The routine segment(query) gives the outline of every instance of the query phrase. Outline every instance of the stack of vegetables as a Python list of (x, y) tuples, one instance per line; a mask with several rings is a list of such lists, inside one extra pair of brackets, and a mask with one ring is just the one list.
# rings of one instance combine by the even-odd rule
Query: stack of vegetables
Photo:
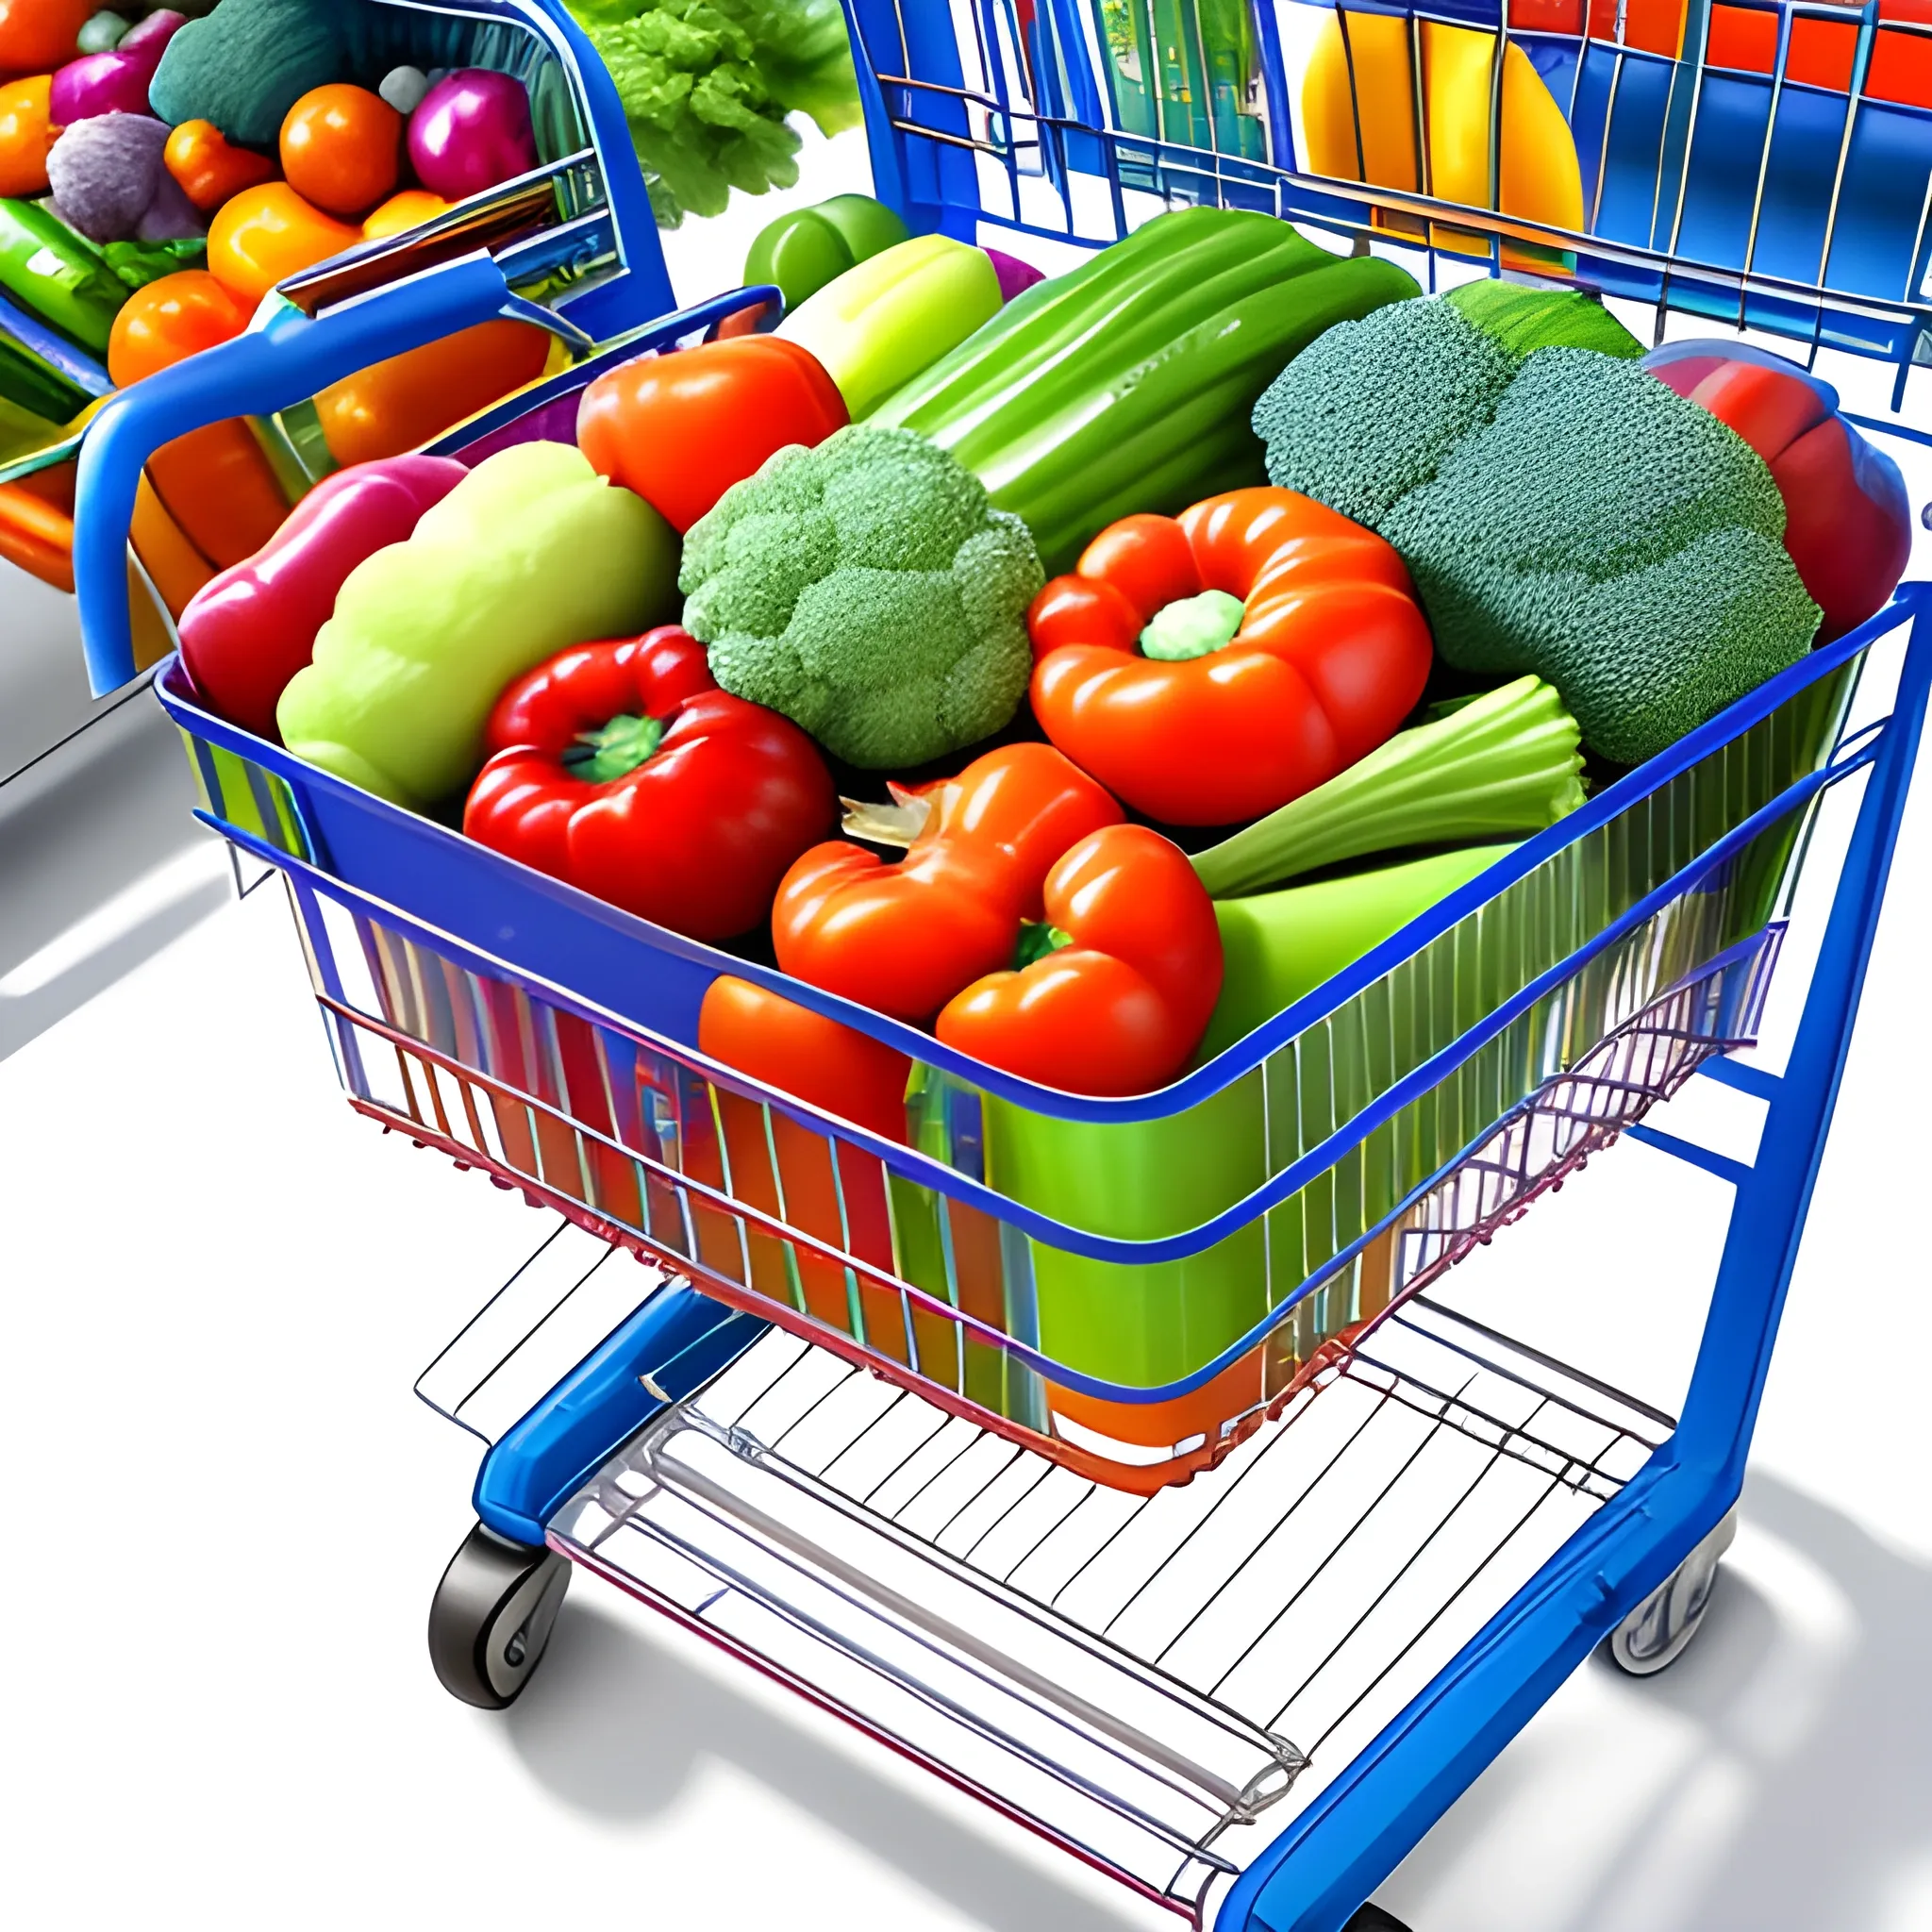
[[(1165, 214), (1069, 274), (1045, 280), (946, 236), (911, 236), (878, 205), (844, 196), (767, 229), (747, 269), (780, 293), (699, 345), (623, 364), (584, 391), (574, 445), (531, 441), (463, 466), (408, 455), (350, 468), (317, 491), (268, 551), (204, 590), (181, 623), (184, 662), (209, 704), (324, 769), (647, 920), (752, 954), (1008, 1073), (1081, 1094), (1145, 1093), (1232, 1042), (1582, 801), (1584, 762), (1644, 759), (1807, 650), (1824, 608), (1840, 629), (1878, 609), (1905, 564), (1903, 485), (1802, 371), (1706, 350), (1651, 358), (1586, 295), (1484, 282), (1432, 299), (1386, 260), (1334, 256), (1271, 218), (1204, 208)], [(715, 1057), (890, 1138), (905, 1138), (909, 1058), (740, 977), (723, 976), (705, 1004), (699, 1043)]]
[[(352, 248), (405, 232), (537, 166), (540, 153), (525, 86), (511, 75), (477, 68), (429, 71), (385, 62), (358, 0), (222, 0), (215, 7), (98, 9), (81, 0), (0, 0), (0, 468), (63, 441), (97, 395), (242, 332), (277, 282)], [(136, 548), (175, 613), (203, 582), (260, 548), (289, 510), (278, 471), (244, 424), (230, 423), (185, 440), (156, 458), (135, 530)], [(366, 373), (318, 400), (319, 463), (350, 463), (408, 450), (542, 371), (549, 339), (526, 325), (492, 323), (415, 358)], [(0, 495), (0, 553), (71, 589), (71, 561), (32, 504), (50, 501), (47, 485)]]

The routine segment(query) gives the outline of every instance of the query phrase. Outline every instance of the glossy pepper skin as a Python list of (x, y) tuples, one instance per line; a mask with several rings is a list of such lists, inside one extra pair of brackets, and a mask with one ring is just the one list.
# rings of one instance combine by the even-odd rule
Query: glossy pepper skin
[(743, 932), (762, 920), (785, 868), (835, 819), (836, 795), (824, 762), (808, 735), (778, 714), (716, 689), (701, 644), (678, 626), (666, 625), (635, 639), (574, 645), (509, 686), (485, 727), (490, 757), (471, 789), (463, 826), (471, 838), (637, 915), (694, 938), (716, 941)]
[(576, 425), (579, 446), (598, 473), (643, 496), (682, 535), (712, 508), (732, 485), (751, 475), (777, 450), (792, 444), (814, 446), (848, 422), (847, 407), (828, 374), (806, 349), (774, 336), (749, 336), (639, 358), (597, 378), (585, 390)]
[(196, 686), (220, 714), (259, 736), (274, 738), (276, 702), (291, 678), (309, 661), (316, 634), (333, 612), (337, 593), (352, 570), (374, 552), (409, 537), (422, 514), (463, 480), (468, 471), (455, 459), (414, 455), (337, 472), (308, 494), (261, 550), (218, 576), (196, 594), (179, 620), (182, 659)]
[(912, 1062), (906, 1054), (756, 984), (731, 975), (720, 975), (708, 991), (700, 1009), (698, 1040), (700, 1051), (751, 1077), (901, 1144), (907, 1137), (906, 1091)]
[(1807, 591), (1824, 612), (1817, 641), (1825, 641), (1853, 628), (1882, 608), (1909, 563), (1913, 528), (1910, 502), (1899, 466), (1843, 418), (1834, 387), (1773, 352), (1720, 340), (1691, 340), (1666, 344), (1644, 358), (1642, 365), (1670, 388), (1703, 407), (1747, 441), (1768, 466), (1784, 500), (1787, 521), (1783, 542)]
[(1105, 791), (1047, 744), (1021, 743), (985, 754), (956, 777), (924, 791), (931, 811), (902, 859), (890, 865), (874, 852), (845, 841), (827, 841), (805, 853), (785, 876), (772, 910), (777, 963), (796, 977), (911, 1024), (926, 1023), (962, 988), (1012, 963), (1024, 922), (1042, 920), (1045, 879), (1062, 855), (1090, 833), (1122, 821), (1122, 810)]
[[(1036, 715), (1055, 745), (1134, 808), (1170, 824), (1221, 824), (1261, 815), (1325, 781), (1391, 737), (1421, 696), (1432, 663), (1432, 640), (1398, 553), (1381, 538), (1305, 495), (1259, 486), (1208, 498), (1175, 518), (1136, 514), (1108, 526), (1085, 550), (1075, 573), (1048, 582), (1028, 611), (1036, 664), (1030, 691)], [(1239, 627), (1225, 644), (1185, 658), (1142, 656), (1141, 632), (1167, 605), (1217, 591), (1242, 603)]]
[(1205, 1031), (1221, 990), (1224, 962), (1214, 907), (1183, 852), (1145, 825), (1119, 824), (1088, 835), (1062, 856), (1046, 877), (1042, 901), (1051, 935), (1068, 941), (1021, 968), (990, 974), (956, 995), (941, 1012), (935, 1028), (941, 1042), (1014, 1074), (1061, 1090), (1093, 1095), (1136, 1095), (1165, 1085), (1181, 1072)]

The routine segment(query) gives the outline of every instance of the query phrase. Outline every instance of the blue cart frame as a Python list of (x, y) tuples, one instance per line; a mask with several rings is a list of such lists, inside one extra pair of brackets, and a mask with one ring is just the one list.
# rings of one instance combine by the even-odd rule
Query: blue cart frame
[[(1214, 1923), (1242, 1932), (1335, 1932), (1595, 1645), (1649, 1610), (1659, 1656), (1688, 1635), (1737, 1498), (1781, 1311), (1830, 1124), (1932, 687), (1932, 588), (1915, 583), (1838, 650), (1846, 658), (1904, 625), (1910, 632), (1891, 713), (1846, 742), (1804, 795), (1859, 772), (1864, 788), (1794, 1045), (1778, 1077), (1716, 1052), (1697, 1071), (1765, 1105), (1757, 1157), (1743, 1163), (1640, 1124), (1624, 1130), (1715, 1175), (1734, 1191), (1728, 1234), (1682, 1416), (1620, 1487), (1243, 1870), (1229, 1865)], [(1899, 396), (1925, 333), (1924, 221), (1898, 260), (1857, 259), (1854, 282), (1765, 276), (1742, 261), (1694, 259), (1600, 225), (1562, 232), (1510, 214), (1309, 175), (1296, 166), (1287, 77), (1273, 9), (1257, 11), (1248, 95), (1266, 129), (1259, 153), (1204, 148), (1126, 129), (1111, 78), (1096, 71), (1074, 0), (1013, 9), (1003, 0), (972, 0), (977, 68), (950, 10), (897, 0), (848, 0), (877, 187), (918, 227), (977, 237), (987, 223), (1054, 239), (1101, 242), (1130, 226), (1134, 195), (1255, 206), (1363, 241), (1390, 242), (1387, 215), (1452, 216), (1487, 238), (1492, 273), (1511, 243), (1563, 250), (1602, 288), (1673, 310), (1755, 324), (1893, 362)], [(481, 1526), (445, 1580), (431, 1644), (445, 1680), (507, 1703), (540, 1656), (563, 1587), (564, 1512), (626, 1446), (675, 1416), (769, 1334), (758, 1317), (674, 1282), (654, 1294), (493, 1444), (474, 1498)], [(310, 316), (288, 308), (245, 338), (108, 402), (81, 451), (84, 515), (76, 553), (90, 674), (105, 689), (132, 667), (125, 599), (125, 535), (142, 466), (158, 445), (222, 415), (282, 408), (366, 364), (500, 314), (527, 314), (496, 263), (479, 254)], [(324, 896), (407, 928), (410, 908), (334, 879), (295, 791), (299, 838), (285, 843), (240, 825), (216, 790), (208, 822), (289, 876), (314, 954)], [(164, 681), (163, 701), (192, 736), (299, 788), (293, 760), (222, 727)], [(595, 366), (688, 336), (727, 309), (775, 292), (755, 289), (637, 332), (598, 354)], [(1433, 17), (1508, 34), (1487, 0), (1457, 0)], [(1657, 161), (1683, 180), (1701, 96), (1691, 93), (1690, 118)], [(1690, 50), (1675, 65), (1694, 90), (1704, 77), (1703, 8)], [(1081, 181), (1102, 208), (1098, 232), (1075, 232)], [(474, 441), (532, 403), (528, 395), (454, 439)], [(458, 950), (466, 934), (453, 913), (423, 929)], [(989, 207), (988, 172), (1012, 189), (1006, 211)], [(1037, 217), (1042, 195), (1065, 214), (1059, 228)], [(1661, 1597), (1688, 1571), (1699, 1588)], [(1386, 1094), (1361, 1130), (1399, 1104)]]

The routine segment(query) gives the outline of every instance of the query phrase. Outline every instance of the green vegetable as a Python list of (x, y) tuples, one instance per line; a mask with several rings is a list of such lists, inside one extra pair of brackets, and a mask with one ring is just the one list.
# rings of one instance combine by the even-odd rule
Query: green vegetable
[(1512, 355), (1521, 358), (1544, 346), (1587, 347), (1618, 358), (1636, 359), (1643, 355), (1643, 346), (1607, 310), (1601, 301), (1575, 290), (1530, 287), (1499, 278), (1483, 278), (1450, 290), (1446, 298), (1470, 322)]
[(1000, 310), (1001, 294), (997, 274), (986, 252), (941, 234), (926, 234), (895, 244), (845, 271), (787, 315), (776, 332), (810, 352), (831, 376), (855, 422), (866, 416), (883, 400), (965, 339)]
[(1220, 899), (1259, 891), (1303, 874), (1373, 853), (1532, 833), (1555, 823), (1583, 802), (1578, 728), (1550, 684), (1526, 676), (1458, 705), (1441, 719), (1402, 732), (1336, 776), (1192, 858), (1195, 869), (1211, 894)]
[(100, 250), (102, 259), (118, 279), (131, 290), (137, 290), (169, 275), (204, 265), (206, 258), (206, 238), (194, 238), (150, 243), (129, 241), (106, 243)]
[(173, 126), (192, 119), (208, 120), (232, 142), (275, 153), (283, 121), (297, 99), (314, 88), (347, 77), (350, 64), (344, 32), (345, 16), (359, 9), (360, 0), (222, 0), (210, 17), (183, 25), (166, 46), (148, 93), (156, 115)]
[(419, 809), (460, 791), (481, 762), (483, 726), (493, 702), (510, 681), (575, 642), (637, 633), (673, 613), (676, 540), (659, 515), (632, 492), (604, 481), (574, 445), (539, 441), (511, 446), (487, 459), (420, 519), (410, 539), (376, 552), (350, 573), (316, 641), (311, 664), (298, 672), (282, 693), (275, 717), (284, 741), (297, 756), (393, 802)]
[(850, 268), (909, 238), (909, 231), (895, 211), (869, 196), (856, 193), (835, 197), (815, 207), (793, 210), (767, 225), (755, 239), (748, 253), (742, 279), (745, 286), (771, 284), (779, 287), (787, 310), (793, 309)]
[(1591, 749), (1618, 762), (1641, 763), (1805, 653), (1819, 618), (1783, 546), (1784, 505), (1768, 469), (1743, 440), (1631, 362), (1580, 348), (1542, 348), (1519, 364), (1446, 302), (1416, 301), (1332, 331), (1284, 372), (1254, 411), (1273, 482), (1307, 492), (1379, 531), (1406, 558), (1443, 658), (1459, 670), (1494, 676), (1534, 672), (1557, 686)]
[(1210, 589), (1191, 597), (1176, 600), (1162, 607), (1140, 634), (1139, 642), (1143, 656), (1160, 661), (1191, 660), (1224, 648), (1237, 635), (1246, 611), (1241, 600), (1224, 591)]
[(608, 67), (623, 102), (659, 225), (675, 228), (689, 212), (708, 216), (724, 212), (731, 187), (751, 194), (796, 183), (799, 139), (784, 123), (788, 110), (808, 112), (826, 135), (858, 123), (857, 84), (840, 0), (568, 0), (572, 10)]
[(1463, 849), (1309, 885), (1220, 901), (1215, 905), (1224, 951), (1224, 990), (1198, 1053), (1208, 1060), (1328, 980), (1514, 849), (1505, 844)]
[(52, 366), (7, 334), (0, 332), (0, 399), (40, 420), (43, 433), (47, 425), (64, 425), (87, 407), (92, 398)]
[(914, 765), (986, 737), (1008, 723), (1027, 685), (1031, 654), (1023, 618), (1043, 577), (1031, 540), (1018, 519), (991, 508), (980, 484), (942, 452), (907, 432), (854, 425), (818, 445), (782, 449), (754, 476), (736, 485), (687, 533), (681, 575), (685, 627), (710, 647), (710, 670), (724, 689), (789, 715), (844, 760), (869, 769)]
[(876, 410), (874, 420), (910, 427), (949, 450), (985, 483), (995, 505), (1027, 521), (1050, 573), (1070, 568), (1088, 541), (1118, 517), (1135, 511), (1174, 511), (1214, 492), (1262, 480), (1261, 454), (1248, 418), (1255, 399), (1281, 366), (1334, 324), (1416, 292), (1411, 276), (1378, 258), (1339, 258), (1270, 216), (1197, 207), (1160, 215), (1070, 274), (1038, 284)]
[(129, 291), (105, 268), (97, 252), (40, 203), (0, 198), (0, 290), (57, 330), (97, 356), (105, 354), (115, 317)]

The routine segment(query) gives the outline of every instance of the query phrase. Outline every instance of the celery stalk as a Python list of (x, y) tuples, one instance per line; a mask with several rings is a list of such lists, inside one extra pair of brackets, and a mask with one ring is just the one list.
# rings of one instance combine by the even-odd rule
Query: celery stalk
[(1358, 857), (1413, 846), (1463, 843), (1533, 832), (1556, 822), (1583, 802), (1578, 727), (1552, 685), (1526, 675), (1463, 704), (1444, 718), (1400, 733), (1333, 778), (1192, 858), (1197, 874), (1217, 900), (1259, 891), (1319, 868)]

